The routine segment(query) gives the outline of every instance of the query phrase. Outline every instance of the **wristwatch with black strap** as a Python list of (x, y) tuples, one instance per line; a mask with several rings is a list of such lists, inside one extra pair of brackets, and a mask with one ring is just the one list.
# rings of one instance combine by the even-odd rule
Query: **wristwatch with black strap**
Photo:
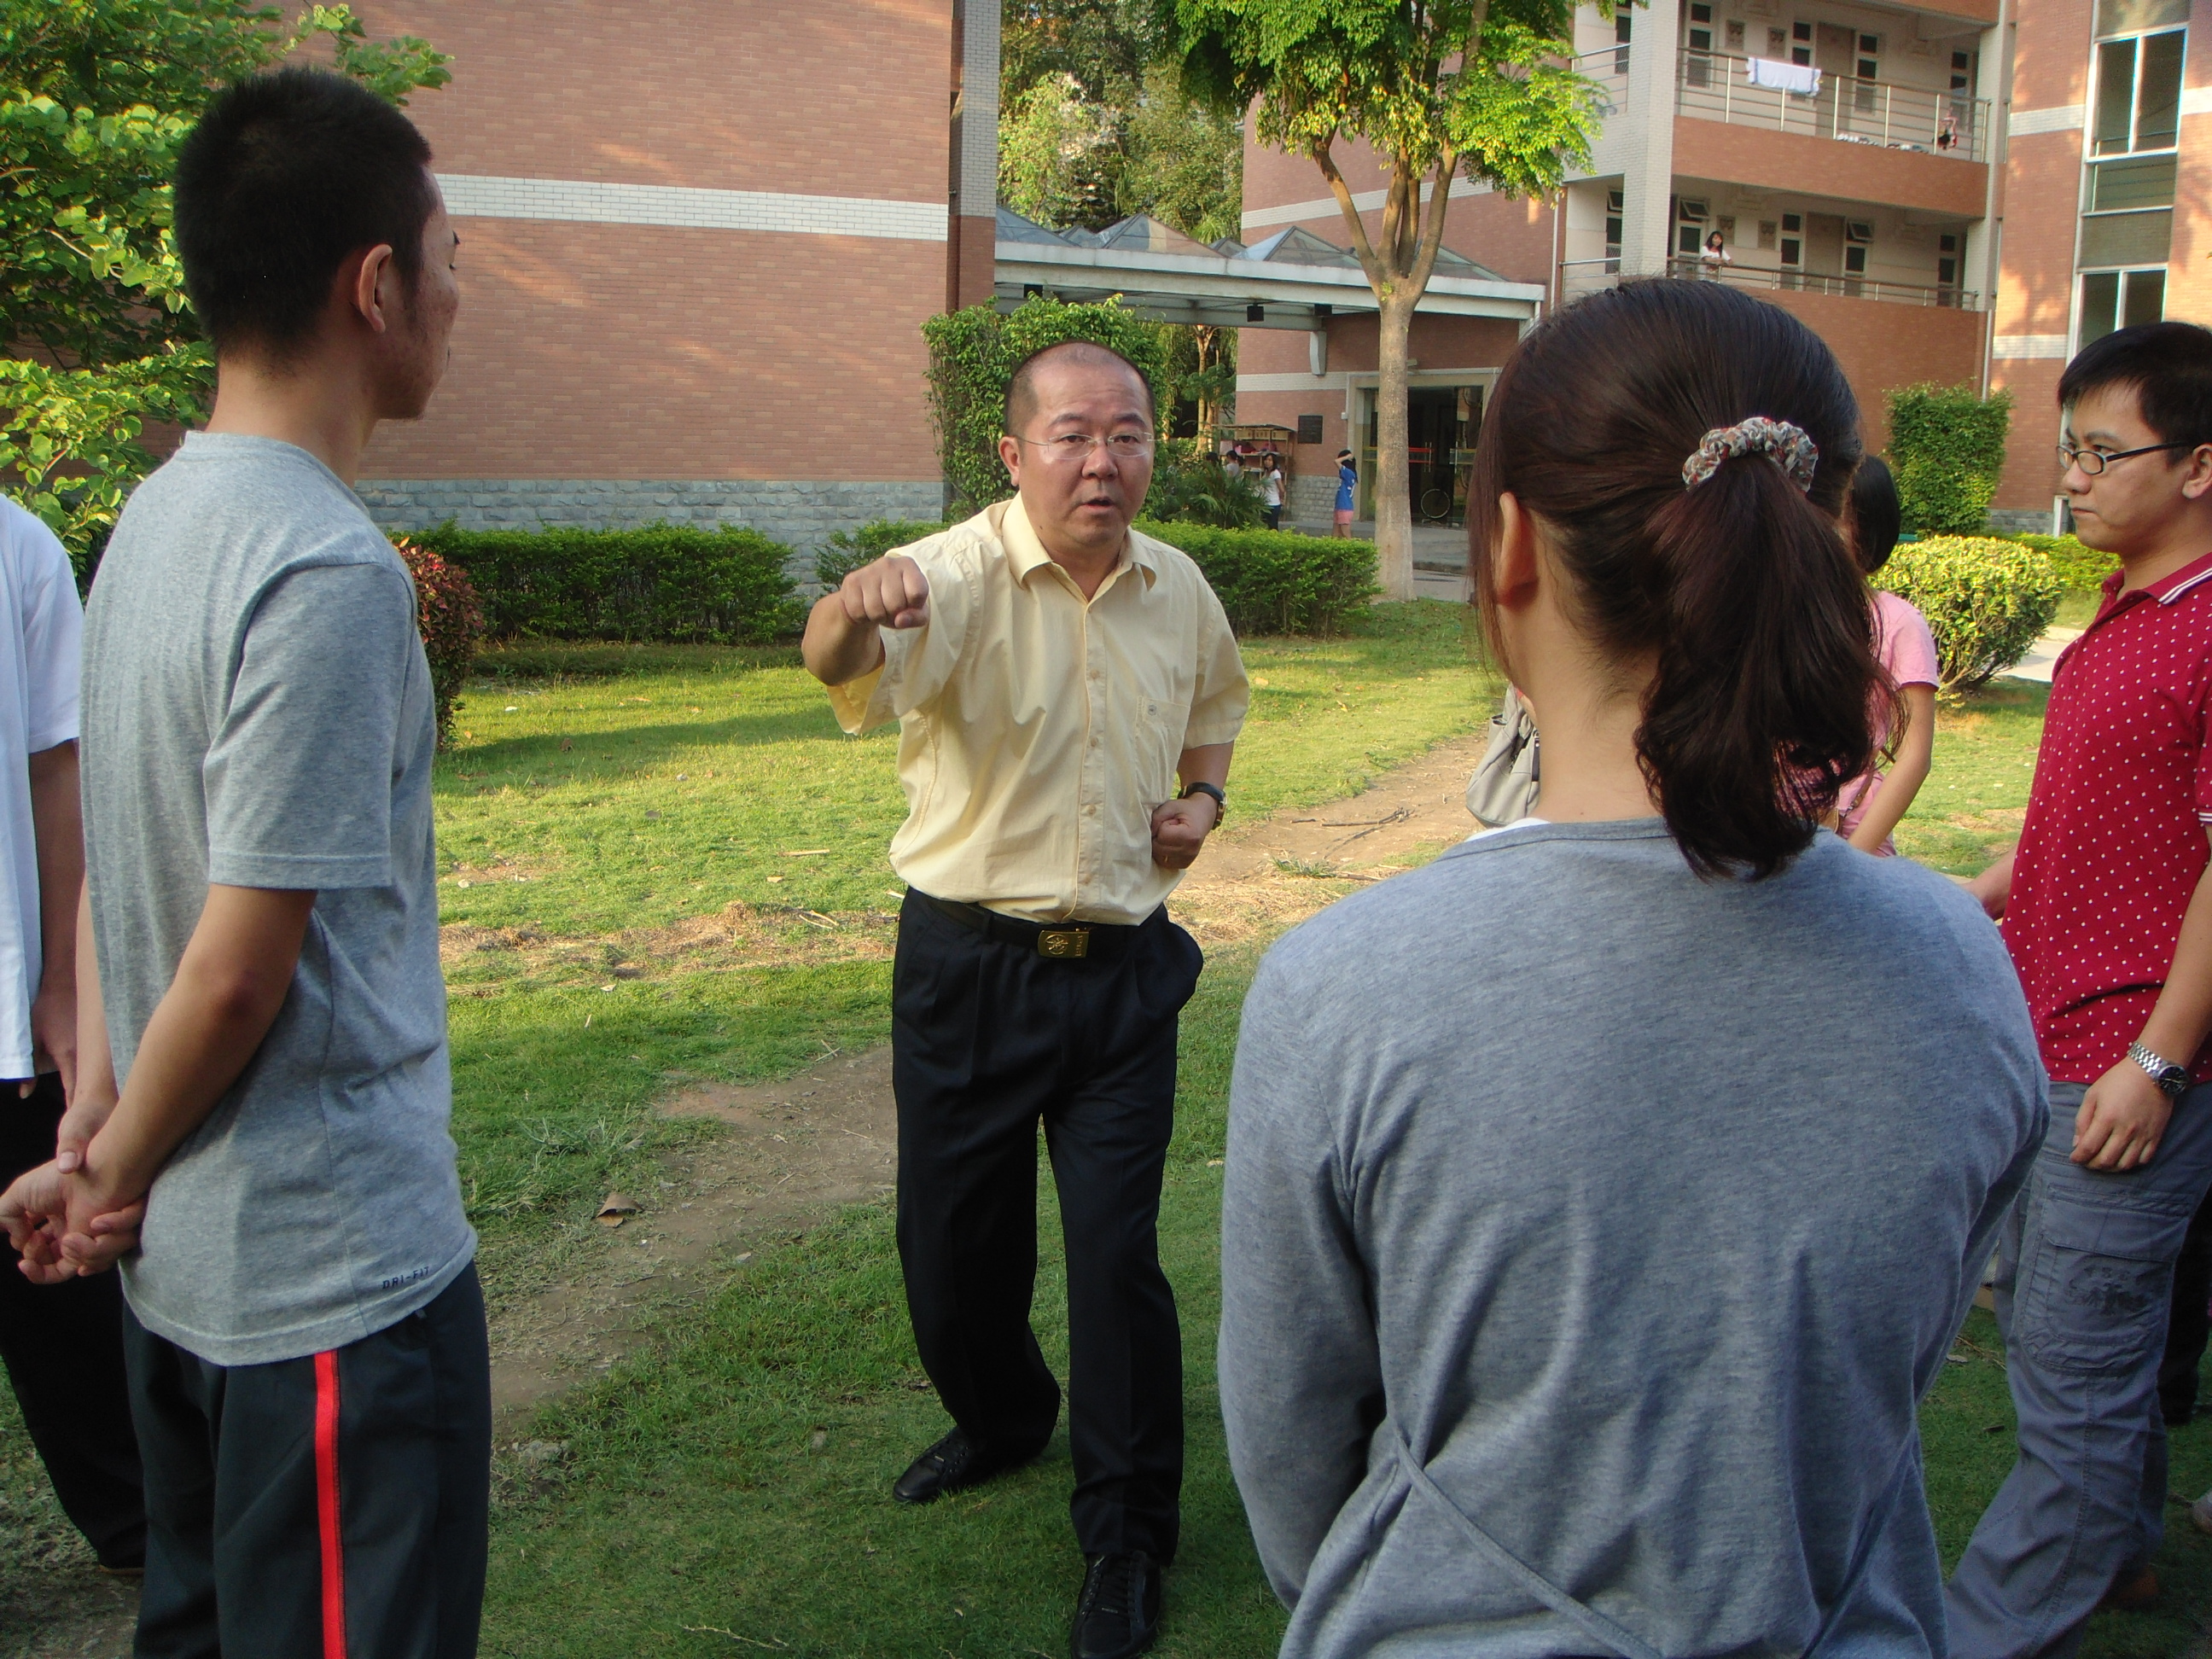
[(2145, 1072), (2170, 1099), (2177, 1099), (2191, 1087), (2192, 1080), (2188, 1067), (2170, 1061), (2137, 1041), (2130, 1043), (2127, 1052), (2129, 1059)]
[(1217, 826), (1225, 816), (1226, 809), (1225, 794), (1222, 788), (1212, 783), (1202, 781), (1194, 781), (1186, 785), (1178, 799), (1187, 799), (1194, 794), (1202, 793), (1213, 799), (1217, 808), (1216, 821)]

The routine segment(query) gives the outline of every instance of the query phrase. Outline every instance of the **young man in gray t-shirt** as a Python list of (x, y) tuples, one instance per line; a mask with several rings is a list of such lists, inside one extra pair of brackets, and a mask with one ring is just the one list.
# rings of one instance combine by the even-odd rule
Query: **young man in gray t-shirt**
[(66, 1176), (34, 1172), (0, 1207), (33, 1254), (96, 1267), (109, 1251), (93, 1220), (144, 1203), (139, 1254), (125, 1261), (126, 1362), (146, 1470), (149, 1539), (139, 1651), (422, 1656), (473, 1654), (483, 1583), (490, 1404), (483, 1307), (455, 1167), (431, 823), (434, 702), (407, 570), (347, 484), (379, 419), (419, 415), (442, 372), (457, 300), (451, 232), (421, 137), (406, 118), (349, 80), (300, 69), (247, 80), (217, 95), (179, 154), (174, 211), (189, 294), (218, 351), (214, 416), (131, 499), (107, 548), (88, 611), (83, 735), (89, 922), (98, 956), (83, 996), (84, 1098), (113, 1105)]

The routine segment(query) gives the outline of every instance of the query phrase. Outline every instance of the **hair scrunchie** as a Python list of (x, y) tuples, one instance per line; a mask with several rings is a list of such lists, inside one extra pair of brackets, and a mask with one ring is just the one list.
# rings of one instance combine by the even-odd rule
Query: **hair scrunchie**
[(1819, 458), (1819, 447), (1803, 429), (1788, 422), (1753, 416), (1733, 426), (1710, 429), (1682, 467), (1684, 487), (1690, 489), (1708, 480), (1726, 460), (1752, 453), (1765, 454), (1804, 492), (1810, 493)]

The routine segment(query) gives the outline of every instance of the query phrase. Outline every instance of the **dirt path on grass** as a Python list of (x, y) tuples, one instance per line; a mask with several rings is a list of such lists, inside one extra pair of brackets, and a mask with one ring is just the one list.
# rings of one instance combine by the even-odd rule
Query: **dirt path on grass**
[[(531, 1261), (501, 1261), (491, 1277), (513, 1287), (493, 1307), (494, 1401), (502, 1456), (519, 1460), (518, 1475), (557, 1451), (520, 1438), (533, 1408), (614, 1364), (655, 1316), (720, 1286), (764, 1240), (791, 1237), (842, 1206), (890, 1192), (896, 1173), (888, 1048), (834, 1054), (791, 1079), (750, 1086), (693, 1085), (659, 1105), (663, 1116), (715, 1118), (732, 1132), (665, 1159), (653, 1190), (621, 1195), (637, 1208), (617, 1224), (569, 1228), (549, 1250), (541, 1235), (527, 1247)], [(1170, 902), (1171, 913), (1211, 949), (1271, 935), (1343, 894), (1464, 837), (1473, 827), (1462, 798), (1485, 734), (1443, 744), (1353, 798), (1228, 825)], [(824, 936), (820, 948), (835, 952), (884, 951), (884, 916), (848, 918), (854, 941)]]
[[(799, 1235), (842, 1206), (889, 1193), (896, 1172), (888, 1048), (828, 1054), (804, 1073), (753, 1086), (691, 1085), (659, 1103), (664, 1116), (714, 1118), (730, 1132), (665, 1158), (651, 1189), (622, 1195), (637, 1207), (614, 1226), (586, 1223), (511, 1247), (489, 1246), (497, 1488), (526, 1486), (566, 1449), (528, 1437), (535, 1408), (613, 1366), (656, 1319), (721, 1289), (764, 1243)], [(1352, 798), (1255, 819), (1231, 818), (1170, 901), (1170, 913), (1212, 951), (1269, 937), (1342, 895), (1464, 837), (1473, 828), (1462, 797), (1486, 734), (1443, 744)], [(551, 940), (528, 929), (498, 932), (456, 925), (444, 930), (448, 963), (482, 950), (518, 951), (540, 973), (573, 959), (575, 975), (615, 976), (890, 954), (894, 918), (883, 914), (837, 917), (736, 907), (725, 915), (596, 941)], [(0, 1585), (0, 1659), (125, 1659), (135, 1619), (136, 1586), (100, 1576), (70, 1537), (33, 1585)]]

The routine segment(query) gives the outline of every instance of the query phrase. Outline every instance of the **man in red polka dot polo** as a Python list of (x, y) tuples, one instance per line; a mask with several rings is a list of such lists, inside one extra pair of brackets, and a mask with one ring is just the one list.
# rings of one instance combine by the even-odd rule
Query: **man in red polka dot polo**
[(2027, 995), (2052, 1093), (2050, 1134), (2000, 1241), (1995, 1298), (2019, 1422), (2017, 1463), (1976, 1530), (1948, 1589), (1954, 1659), (2072, 1655), (2098, 1605), (2145, 1606), (2159, 1593), (2151, 1562), (2161, 1540), (2167, 1451), (2156, 1389), (2174, 1265), (2191, 1219), (2212, 1182), (2212, 331), (2168, 321), (2122, 330), (2084, 347), (2061, 378), (2063, 481), (2082, 542), (2120, 558), (2091, 627), (2059, 657), (2021, 843), (1972, 884), (2002, 929)]

